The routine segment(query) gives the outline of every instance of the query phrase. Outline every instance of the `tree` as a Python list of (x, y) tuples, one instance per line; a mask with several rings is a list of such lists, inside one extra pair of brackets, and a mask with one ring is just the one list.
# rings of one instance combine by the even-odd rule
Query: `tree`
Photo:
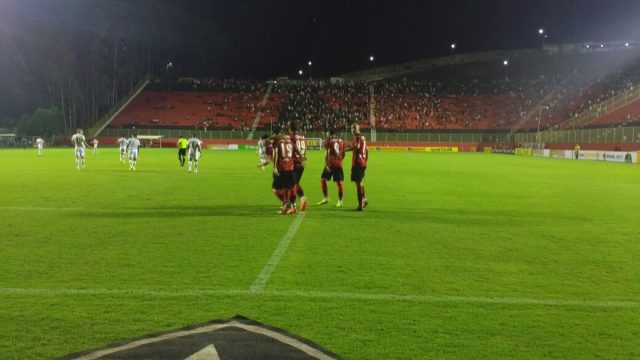
[(49, 137), (55, 135), (61, 135), (65, 132), (64, 118), (61, 110), (55, 107), (52, 107), (48, 109), (39, 108), (30, 116), (23, 116), (18, 124), (17, 130), (18, 136), (40, 136)]

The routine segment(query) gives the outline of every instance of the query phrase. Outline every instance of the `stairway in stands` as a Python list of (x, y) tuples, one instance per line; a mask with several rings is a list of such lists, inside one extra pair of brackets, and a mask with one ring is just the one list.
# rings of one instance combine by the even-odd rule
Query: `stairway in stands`
[(256, 128), (257, 128), (260, 122), (261, 117), (262, 117), (265, 105), (266, 105), (273, 86), (273, 85), (274, 84), (270, 83), (261, 102), (260, 102), (258, 106), (259, 110), (255, 117), (253, 125), (247, 138), (247, 140), (253, 140)]
[(598, 126), (616, 124), (622, 124), (625, 122), (631, 122), (636, 121), (640, 116), (640, 86), (636, 85), (629, 88), (609, 98), (594, 105), (590, 108), (575, 116), (568, 119), (559, 125), (558, 128), (562, 129), (581, 128), (587, 126)]

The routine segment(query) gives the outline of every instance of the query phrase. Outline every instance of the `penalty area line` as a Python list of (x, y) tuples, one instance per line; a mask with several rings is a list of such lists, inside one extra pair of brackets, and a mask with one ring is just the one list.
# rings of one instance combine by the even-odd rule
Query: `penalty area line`
[(566, 307), (593, 308), (623, 308), (640, 309), (640, 301), (631, 301), (595, 299), (591, 300), (538, 298), (461, 296), (447, 295), (408, 295), (364, 293), (332, 292), (301, 291), (293, 290), (271, 291), (263, 291), (259, 293), (249, 290), (193, 290), (173, 291), (167, 290), (121, 289), (103, 289), (99, 288), (77, 289), (16, 288), (0, 288), (0, 295), (49, 296), (90, 296), (99, 295), (106, 296), (110, 295), (117, 296), (139, 296), (155, 298), (230, 296), (258, 296), (294, 299), (295, 298), (307, 298), (332, 300), (363, 301), (398, 302), (425, 303), (459, 303), (492, 305), (535, 306)]
[(278, 245), (271, 257), (258, 276), (250, 288), (249, 291), (253, 293), (258, 293), (263, 291), (272, 274), (276, 268), (280, 260), (286, 251), (291, 241), (295, 235), (305, 215), (305, 212), (301, 212), (290, 226), (287, 232)]

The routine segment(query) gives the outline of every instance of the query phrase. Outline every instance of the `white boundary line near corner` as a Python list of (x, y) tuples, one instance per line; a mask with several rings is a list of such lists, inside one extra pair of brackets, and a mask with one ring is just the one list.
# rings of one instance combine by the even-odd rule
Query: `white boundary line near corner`
[(178, 331), (135, 341), (119, 346), (95, 351), (85, 355), (75, 358), (75, 360), (93, 360), (122, 351), (133, 349), (142, 346), (191, 335), (211, 332), (230, 327), (238, 327), (250, 332), (266, 336), (283, 343), (291, 346), (319, 360), (332, 360), (335, 359), (314, 348), (296, 339), (284, 335), (272, 330), (253, 325), (246, 324), (236, 321), (232, 321), (228, 323), (207, 325), (193, 329)]
[(103, 289), (99, 288), (87, 289), (57, 289), (35, 288), (0, 288), (0, 296), (5, 295), (46, 296), (90, 296), (95, 295), (138, 296), (157, 298), (199, 297), (224, 296), (253, 296), (295, 298), (305, 298), (335, 300), (395, 302), (424, 303), (445, 303), (490, 304), (524, 306), (576, 307), (585, 308), (621, 308), (640, 309), (640, 301), (633, 301), (597, 299), (592, 300), (508, 297), (459, 296), (451, 295), (407, 295), (389, 294), (303, 291), (289, 290), (263, 291), (259, 293), (249, 290), (196, 290), (181, 290), (173, 291), (169, 290), (117, 289)]
[(258, 293), (263, 291), (273, 272), (277, 266), (280, 260), (286, 251), (290, 243), (297, 231), (305, 215), (305, 212), (301, 212), (290, 226), (287, 232), (278, 245), (271, 257), (249, 289), (249, 292)]

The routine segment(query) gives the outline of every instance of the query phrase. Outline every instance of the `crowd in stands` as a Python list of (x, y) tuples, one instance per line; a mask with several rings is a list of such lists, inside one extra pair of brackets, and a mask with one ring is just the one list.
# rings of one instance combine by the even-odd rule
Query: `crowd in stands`
[(297, 81), (276, 83), (272, 90), (272, 94), (282, 94), (281, 100), (277, 109), (277, 121), (281, 124), (285, 124), (291, 121), (299, 121), (302, 128), (308, 131), (327, 131), (331, 128), (344, 129), (357, 122), (364, 128), (369, 128), (369, 98), (368, 87), (363, 84), (357, 84), (351, 83), (334, 85), (323, 81)]
[[(248, 131), (256, 119), (261, 119), (257, 128), (267, 128), (277, 123), (284, 124), (295, 119), (306, 131), (325, 131), (331, 128), (345, 128), (357, 121), (363, 129), (372, 126), (383, 131), (441, 130), (446, 129), (458, 130), (535, 129), (539, 123), (541, 129), (551, 128), (586, 110), (598, 108), (600, 102), (637, 85), (640, 80), (640, 69), (630, 68), (607, 74), (568, 74), (539, 77), (535, 79), (456, 82), (381, 81), (373, 83), (345, 83), (333, 84), (327, 81), (279, 81), (271, 83), (245, 80), (181, 79), (167, 92), (165, 84), (151, 84), (113, 121), (112, 126), (182, 126), (206, 129), (210, 128)], [(640, 121), (640, 113), (624, 119), (628, 122)], [(375, 114), (373, 123), (370, 119), (371, 111)]]

